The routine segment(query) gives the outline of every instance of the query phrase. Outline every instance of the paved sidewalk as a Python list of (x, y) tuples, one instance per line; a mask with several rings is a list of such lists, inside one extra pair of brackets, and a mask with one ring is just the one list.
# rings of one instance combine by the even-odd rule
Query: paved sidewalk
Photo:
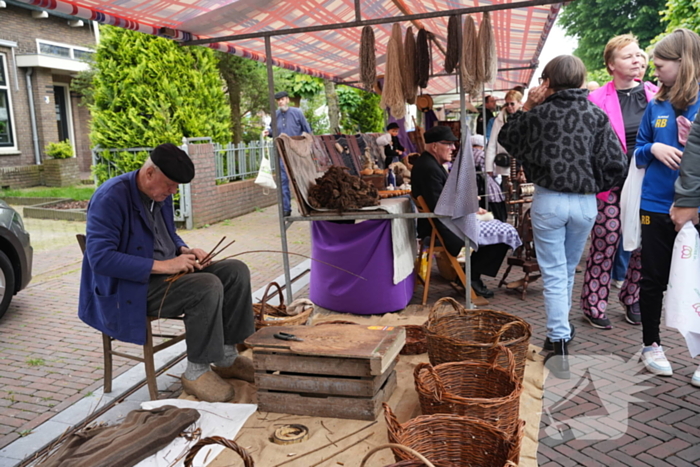
[[(571, 349), (574, 366), (579, 372), (567, 387), (551, 377), (546, 380), (538, 459), (541, 467), (575, 466), (700, 466), (700, 390), (690, 385), (690, 378), (699, 361), (690, 358), (680, 335), (675, 330), (663, 329), (662, 336), (675, 373), (672, 378), (648, 377), (635, 354), (640, 350), (641, 328), (626, 323), (617, 299), (610, 300), (609, 314), (615, 328), (607, 331), (596, 330), (584, 323), (578, 310), (582, 274), (576, 276), (571, 319), (578, 331)], [(31, 288), (17, 296), (10, 311), (0, 323), (0, 415), (0, 448), (89, 394), (99, 395), (101, 390), (102, 358), (99, 336), (76, 318), (78, 276), (80, 252), (71, 240), (51, 251), (37, 252), (37, 263), (43, 268)], [(279, 238), (275, 208), (183, 234), (188, 242), (205, 246), (214, 245), (223, 234), (238, 239), (230, 253), (254, 249), (279, 249)], [(532, 344), (542, 345), (545, 324), (541, 280), (531, 284), (525, 301), (519, 294), (497, 287), (497, 279), (485, 278), (486, 285), (497, 291), (488, 308), (514, 313), (526, 319), (533, 327)], [(255, 254), (242, 257), (252, 267), (255, 291), (282, 272), (279, 254)], [(290, 250), (309, 254), (309, 224), (296, 222), (289, 230)], [(430, 303), (444, 296), (462, 297), (435, 273), (431, 286)], [(417, 285), (412, 303), (420, 303), (422, 288)], [(124, 372), (131, 365), (118, 361), (118, 372)], [(513, 270), (511, 278), (516, 279), (521, 275)], [(177, 393), (178, 385), (173, 383), (171, 390)], [(124, 404), (123, 411), (136, 406)]]

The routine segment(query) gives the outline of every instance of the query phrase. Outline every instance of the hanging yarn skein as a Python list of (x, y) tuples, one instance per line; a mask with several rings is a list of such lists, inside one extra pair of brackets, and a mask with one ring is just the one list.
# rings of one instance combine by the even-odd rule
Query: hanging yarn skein
[(375, 42), (375, 38), (373, 30), (371, 26), (366, 26), (362, 29), (360, 49), (360, 79), (366, 92), (373, 89), (376, 81), (376, 65)]
[(416, 85), (421, 88), (426, 88), (428, 84), (430, 72), (430, 62), (431, 64), (430, 50), (428, 42), (428, 32), (422, 28), (417, 32), (416, 45)]
[(462, 40), (462, 28), (461, 15), (453, 15), (449, 17), (448, 24), (447, 47), (445, 62), (445, 72), (449, 74), (453, 73), (458, 66), (461, 52)]
[(385, 77), (380, 104), (381, 108), (389, 108), (391, 115), (398, 119), (405, 117), (405, 103), (403, 91), (401, 63), (403, 56), (402, 50), (403, 50), (401, 27), (399, 23), (395, 23), (392, 28), (392, 33), (387, 47), (387, 51)]
[(471, 15), (467, 15), (464, 21), (463, 29), (461, 58), (459, 64), (462, 85), (464, 92), (471, 95), (475, 92), (480, 91), (479, 70), (480, 66), (479, 51), (475, 21)]
[(495, 37), (492, 26), (489, 12), (484, 12), (478, 35), (479, 48), (483, 62), (483, 83), (491, 83), (496, 79), (498, 72), (498, 59), (497, 55)]
[(403, 78), (403, 89), (405, 101), (409, 104), (415, 104), (417, 93), (416, 76), (415, 78), (416, 68), (416, 45), (412, 27), (409, 26), (406, 32), (404, 44), (404, 58), (402, 62)]

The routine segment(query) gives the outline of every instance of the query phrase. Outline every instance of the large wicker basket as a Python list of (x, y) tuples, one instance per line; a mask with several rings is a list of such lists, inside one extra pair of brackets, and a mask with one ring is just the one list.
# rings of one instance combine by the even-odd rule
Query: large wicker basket
[(218, 444), (233, 450), (235, 452), (243, 459), (244, 467), (254, 467), (254, 460), (246, 450), (233, 441), (219, 436), (214, 436), (212, 437), (204, 438), (198, 441), (189, 451), (185, 458), (184, 463), (184, 467), (192, 467), (194, 464), (194, 460), (200, 450), (204, 447), (209, 445)]
[(406, 342), (400, 353), (403, 355), (413, 355), (422, 354), (427, 352), (427, 342), (425, 334), (424, 325), (405, 325), (403, 326), (406, 332)]
[[(402, 425), (398, 421), (388, 405), (384, 402), (385, 420), (387, 425), (389, 442), (407, 446), (420, 453), (433, 463), (439, 462), (462, 467), (497, 467), (517, 465), (519, 458), (520, 447), (524, 422), (519, 423), (516, 432), (508, 434), (483, 421), (451, 414), (422, 415), (409, 420)], [(410, 460), (410, 455), (398, 449), (393, 449), (394, 455), (397, 461)]]
[[(501, 343), (512, 352), (515, 359), (517, 377), (520, 382), (523, 378), (531, 331), (530, 325), (519, 317), (503, 312), (485, 309), (466, 309), (452, 298), (446, 297), (437, 301), (430, 312), (426, 326), (429, 360), (433, 366), (445, 363), (464, 361), (489, 362), (490, 348)], [(501, 354), (498, 359), (498, 363), (503, 369), (509, 366), (505, 355)]]
[[(255, 316), (255, 326), (256, 330), (270, 326), (286, 326), (305, 325), (314, 309), (310, 308), (296, 315), (290, 316), (287, 313), (282, 290), (279, 284), (275, 282), (271, 282), (265, 290), (261, 303), (253, 304), (253, 309)], [(280, 300), (280, 305), (274, 306), (267, 303), (271, 296), (270, 290), (273, 286), (277, 288), (277, 294)]]
[[(423, 415), (431, 415), (439, 413), (449, 413), (474, 418), (488, 422), (507, 433), (513, 433), (519, 423), (519, 405), (522, 386), (515, 375), (515, 364), (512, 352), (500, 345), (492, 350), (491, 363), (465, 362), (446, 363), (434, 367), (427, 363), (421, 363), (416, 366), (414, 372), (415, 387), (418, 394)], [(509, 367), (506, 371), (499, 367), (495, 360), (502, 352), (508, 357)]]

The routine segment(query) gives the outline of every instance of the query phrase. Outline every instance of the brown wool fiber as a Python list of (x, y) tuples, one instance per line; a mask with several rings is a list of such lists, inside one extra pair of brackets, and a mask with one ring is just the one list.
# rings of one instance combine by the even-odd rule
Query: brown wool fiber
[(416, 45), (412, 27), (408, 27), (405, 35), (404, 46), (404, 58), (402, 61), (404, 99), (409, 104), (415, 104), (417, 94), (416, 77)]
[(449, 17), (448, 24), (447, 49), (445, 60), (445, 72), (451, 74), (457, 69), (461, 53), (462, 33), (462, 28), (461, 15), (453, 15)]
[(337, 210), (339, 212), (355, 210), (368, 206), (379, 206), (379, 196), (375, 187), (359, 178), (348, 173), (345, 167), (333, 166), (321, 177), (316, 179), (316, 184), (309, 189), (309, 201), (312, 207)]
[(380, 104), (382, 109), (389, 108), (391, 115), (397, 119), (402, 119), (405, 115), (405, 103), (403, 87), (401, 62), (403, 59), (403, 41), (400, 23), (394, 23), (392, 29), (392, 33), (388, 44), (384, 84)]
[(462, 41), (462, 52), (460, 62), (460, 70), (462, 86), (465, 92), (471, 95), (480, 90), (479, 71), (480, 56), (479, 51), (476, 28), (474, 20), (471, 15), (467, 15), (464, 21)]
[(483, 64), (483, 83), (491, 83), (496, 79), (498, 71), (498, 61), (495, 38), (491, 21), (490, 14), (487, 10), (483, 15), (482, 21), (479, 30), (478, 37), (479, 47)]
[(362, 29), (360, 49), (360, 79), (366, 92), (367, 91), (371, 91), (374, 87), (376, 79), (376, 63), (375, 42), (375, 38), (373, 30), (371, 26), (366, 26)]
[(430, 48), (428, 42), (428, 32), (424, 29), (419, 29), (416, 40), (416, 84), (421, 88), (426, 88), (429, 80), (431, 59), (430, 54)]

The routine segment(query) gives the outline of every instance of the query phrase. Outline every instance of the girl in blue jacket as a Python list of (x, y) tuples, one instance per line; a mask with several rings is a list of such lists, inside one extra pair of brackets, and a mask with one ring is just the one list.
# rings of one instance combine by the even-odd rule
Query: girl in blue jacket
[(659, 91), (647, 107), (638, 132), (635, 150), (636, 166), (646, 168), (642, 189), (640, 214), (641, 218), (642, 244), (641, 254), (642, 270), (642, 279), (640, 283), (640, 306), (643, 336), (642, 362), (650, 373), (663, 376), (672, 376), (672, 369), (661, 346), (660, 327), (663, 294), (667, 286), (673, 247), (676, 232), (669, 213), (674, 197), (674, 184), (679, 174), (678, 170), (685, 146), (679, 140), (679, 130), (694, 120), (700, 107), (699, 91), (700, 73), (700, 36), (687, 29), (680, 28), (674, 31), (658, 43), (653, 52), (653, 59), (656, 69), (655, 74), (660, 84)]

